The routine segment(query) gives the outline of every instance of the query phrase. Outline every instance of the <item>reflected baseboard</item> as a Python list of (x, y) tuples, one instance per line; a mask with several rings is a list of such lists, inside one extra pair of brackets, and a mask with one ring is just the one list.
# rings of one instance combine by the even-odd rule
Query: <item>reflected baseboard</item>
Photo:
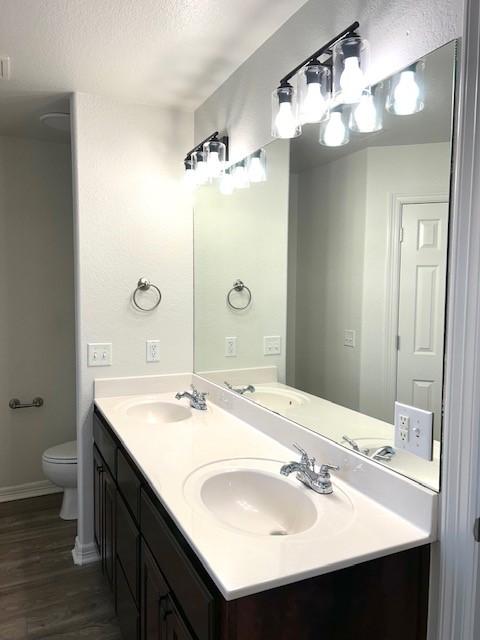
[(12, 486), (0, 487), (0, 502), (6, 502), (41, 496), (61, 492), (64, 490), (51, 483), (48, 479), (39, 481)]

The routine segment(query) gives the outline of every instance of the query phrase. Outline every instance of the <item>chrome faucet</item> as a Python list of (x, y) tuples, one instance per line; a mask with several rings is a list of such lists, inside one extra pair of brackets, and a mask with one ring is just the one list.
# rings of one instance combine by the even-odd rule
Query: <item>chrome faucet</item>
[(241, 387), (235, 387), (226, 381), (224, 381), (225, 386), (229, 389), (243, 396), (246, 392), (255, 393), (255, 388), (253, 385), (249, 385)]
[(365, 455), (369, 455), (369, 448), (361, 449), (356, 441), (346, 435), (342, 435), (342, 442), (349, 444), (352, 449), (357, 452)]
[(190, 401), (190, 407), (194, 409), (201, 410), (207, 410), (206, 396), (209, 394), (205, 392), (199, 392), (192, 383), (191, 387), (192, 391), (190, 392), (186, 391), (182, 392), (178, 392), (175, 396), (176, 399), (179, 400), (183, 398), (188, 398)]
[(372, 455), (372, 459), (379, 461), (386, 462), (390, 462), (397, 451), (390, 445), (386, 445), (381, 447), (375, 451)]
[(322, 464), (318, 472), (315, 469), (315, 458), (308, 456), (307, 452), (298, 445), (294, 443), (294, 447), (300, 452), (301, 456), (300, 462), (291, 462), (282, 466), (280, 470), (281, 474), (287, 476), (296, 471), (296, 478), (310, 489), (320, 494), (331, 494), (333, 490), (330, 473), (331, 470), (339, 471), (339, 467), (335, 465)]

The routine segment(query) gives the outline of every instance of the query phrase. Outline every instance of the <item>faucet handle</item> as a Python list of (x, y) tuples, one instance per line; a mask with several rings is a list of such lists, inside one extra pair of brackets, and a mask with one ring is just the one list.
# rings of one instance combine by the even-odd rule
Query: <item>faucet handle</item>
[(322, 464), (319, 471), (319, 475), (324, 476), (330, 476), (329, 471), (339, 471), (340, 467), (337, 465), (326, 464)]
[(302, 463), (307, 465), (313, 470), (315, 466), (315, 459), (314, 457), (310, 457), (306, 451), (299, 445), (297, 443), (293, 443), (294, 448), (301, 454), (301, 461)]
[(224, 381), (224, 385), (230, 390), (233, 390), (233, 385), (228, 382), (229, 381)]

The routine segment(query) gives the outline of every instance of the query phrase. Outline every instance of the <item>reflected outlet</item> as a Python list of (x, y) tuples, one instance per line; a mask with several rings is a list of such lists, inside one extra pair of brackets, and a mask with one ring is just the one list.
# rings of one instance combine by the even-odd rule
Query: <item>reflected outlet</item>
[(408, 405), (397, 402), (395, 402), (395, 448), (407, 451), (429, 461), (433, 460), (433, 413)]

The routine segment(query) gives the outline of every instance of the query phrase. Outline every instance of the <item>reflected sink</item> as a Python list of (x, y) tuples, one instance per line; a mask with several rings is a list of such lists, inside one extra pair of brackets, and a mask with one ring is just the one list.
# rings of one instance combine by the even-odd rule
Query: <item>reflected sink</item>
[(343, 529), (353, 518), (353, 505), (347, 496), (336, 487), (332, 495), (319, 495), (301, 485), (293, 475), (289, 478), (283, 478), (279, 473), (282, 462), (263, 459), (235, 459), (212, 463), (196, 470), (186, 480), (184, 486), (184, 495), (192, 507), (201, 510), (229, 528), (245, 533), (262, 536), (289, 536), (303, 533), (314, 527), (321, 518), (321, 527), (314, 532), (316, 536), (332, 535)]
[(255, 392), (245, 396), (275, 412), (283, 414), (306, 403), (308, 399), (302, 395), (288, 389), (272, 387), (257, 387)]
[(149, 424), (153, 424), (170, 423), (180, 421), (187, 419), (191, 416), (191, 410), (183, 405), (166, 402), (159, 402), (147, 402), (134, 404), (126, 409), (126, 414), (131, 417), (140, 420)]

